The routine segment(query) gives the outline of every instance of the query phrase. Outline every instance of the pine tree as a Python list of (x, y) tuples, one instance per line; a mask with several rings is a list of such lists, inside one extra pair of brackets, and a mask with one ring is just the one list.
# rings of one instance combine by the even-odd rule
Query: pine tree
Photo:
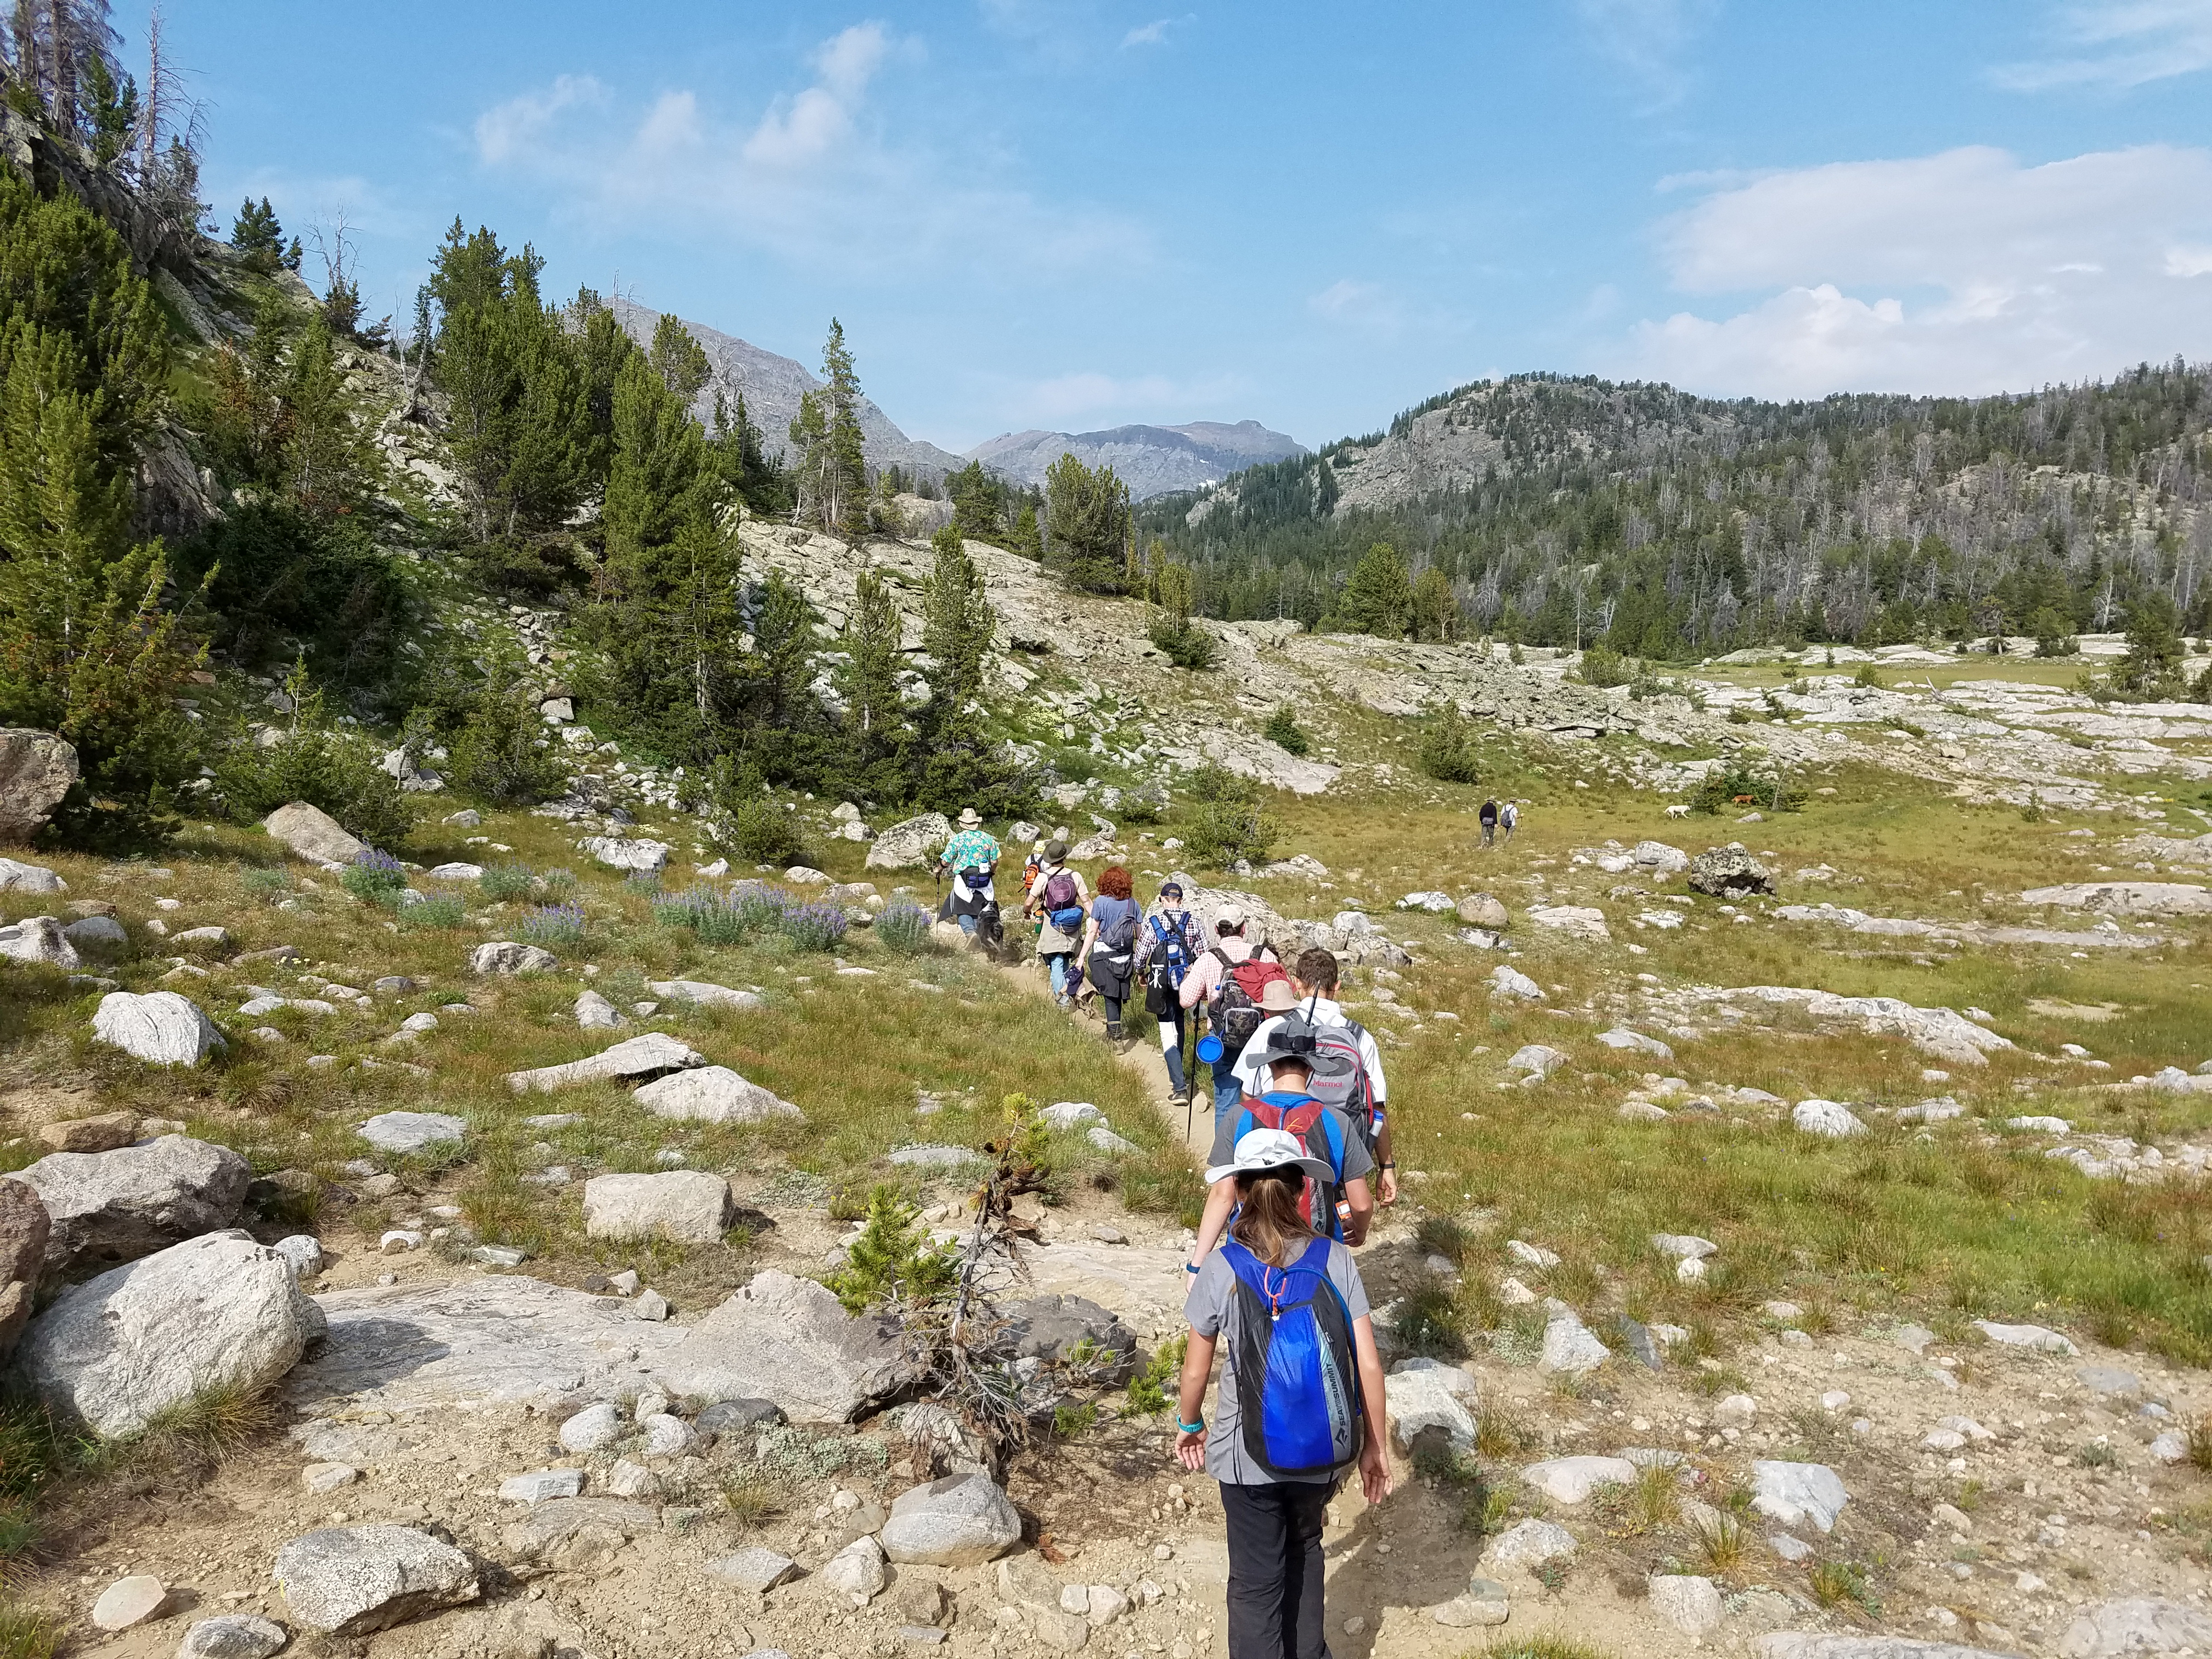
[(1070, 586), (1084, 592), (1109, 593), (1126, 587), (1125, 550), (1130, 524), (1128, 490), (1110, 465), (1091, 470), (1073, 453), (1063, 453), (1047, 469), (1047, 562), (1055, 568)]
[(931, 723), (940, 727), (956, 718), (982, 693), (982, 662), (990, 647), (999, 618), (987, 596), (982, 576), (967, 554), (957, 532), (948, 526), (932, 538), (936, 560), (925, 596), (923, 647), (936, 665), (932, 673)]
[(873, 570), (862, 572), (857, 579), (854, 604), (845, 629), (845, 647), (851, 658), (851, 718), (865, 762), (888, 751), (906, 724), (899, 689), (897, 671), (901, 647), (901, 626), (899, 615), (883, 577)]
[(678, 317), (663, 313), (657, 323), (647, 356), (678, 404), (688, 411), (712, 375), (712, 365), (704, 350)]
[(854, 363), (840, 322), (833, 318), (823, 358), (823, 386), (803, 395), (799, 416), (791, 423), (790, 436), (797, 456), (801, 515), (822, 530), (858, 536), (867, 529), (867, 485), (863, 437), (857, 416), (861, 394)]
[(1376, 543), (1353, 568), (1338, 601), (1338, 616), (1347, 628), (1383, 638), (1403, 639), (1411, 625), (1414, 612), (1413, 587), (1405, 563), (1387, 543)]
[(2126, 694), (2154, 700), (2179, 695), (2185, 644), (2180, 634), (2178, 607), (2164, 589), (2154, 587), (2141, 593), (2129, 607), (2126, 624), (2127, 653), (2112, 676), (2115, 688)]
[(284, 260), (285, 251), (282, 228), (268, 198), (264, 196), (258, 204), (246, 198), (234, 222), (230, 244), (245, 256), (249, 267), (264, 274), (272, 274)]

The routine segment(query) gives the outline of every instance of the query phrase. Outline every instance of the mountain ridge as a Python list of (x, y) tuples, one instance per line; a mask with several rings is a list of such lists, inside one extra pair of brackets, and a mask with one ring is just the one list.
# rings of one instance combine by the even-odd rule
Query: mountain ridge
[(1199, 421), (1172, 427), (1140, 422), (1077, 434), (1034, 428), (1000, 435), (969, 449), (966, 456), (1017, 482), (1042, 485), (1048, 467), (1063, 453), (1072, 453), (1089, 466), (1112, 465), (1139, 501), (1172, 492), (1208, 488), (1246, 467), (1309, 453), (1296, 440), (1249, 419), (1233, 423)]

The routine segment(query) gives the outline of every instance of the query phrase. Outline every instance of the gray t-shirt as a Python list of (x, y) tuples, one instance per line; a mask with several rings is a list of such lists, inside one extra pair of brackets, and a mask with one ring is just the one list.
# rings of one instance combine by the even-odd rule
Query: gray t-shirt
[[(1324, 1108), (1336, 1121), (1335, 1126), (1345, 1149), (1341, 1178), (1345, 1182), (1367, 1176), (1375, 1167), (1372, 1154), (1344, 1114), (1333, 1108)], [(1248, 1102), (1222, 1115), (1217, 1121), (1216, 1135), (1208, 1162), (1216, 1168), (1234, 1162), (1237, 1132), (1249, 1107)]]
[[(1206, 1473), (1220, 1482), (1241, 1485), (1283, 1483), (1253, 1460), (1243, 1443), (1233, 1359), (1243, 1313), (1235, 1272), (1222, 1249), (1210, 1252), (1193, 1281), (1184, 1310), (1187, 1323), (1201, 1336), (1217, 1339), (1221, 1367), (1214, 1410), (1206, 1442)], [(1369, 1300), (1349, 1249), (1334, 1242), (1328, 1247), (1328, 1274), (1344, 1300), (1352, 1322), (1370, 1314)]]

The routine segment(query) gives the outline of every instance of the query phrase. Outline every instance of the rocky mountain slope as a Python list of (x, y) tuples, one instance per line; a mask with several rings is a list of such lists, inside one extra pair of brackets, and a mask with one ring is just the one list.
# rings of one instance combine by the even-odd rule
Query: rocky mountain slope
[[(705, 351), (714, 369), (694, 410), (704, 424), (711, 425), (716, 396), (720, 394), (733, 409), (738, 396), (744, 396), (750, 416), (762, 430), (770, 453), (788, 449), (787, 431), (805, 392), (820, 388), (820, 379), (799, 362), (686, 319), (684, 325)], [(867, 462), (871, 467), (899, 466), (911, 477), (937, 479), (960, 466), (963, 459), (924, 441), (909, 438), (871, 400), (863, 398), (858, 412)], [(624, 328), (641, 345), (648, 345), (661, 314), (619, 296), (609, 303)]]
[(1091, 467), (1109, 465), (1129, 485), (1132, 498), (1139, 501), (1175, 491), (1207, 489), (1231, 474), (1259, 463), (1280, 460), (1306, 453), (1296, 441), (1249, 419), (1231, 424), (1203, 421), (1175, 427), (1138, 424), (1079, 434), (1030, 430), (996, 437), (969, 451), (969, 459), (980, 460), (994, 471), (1024, 483), (1042, 485), (1048, 467), (1061, 455), (1072, 453)]

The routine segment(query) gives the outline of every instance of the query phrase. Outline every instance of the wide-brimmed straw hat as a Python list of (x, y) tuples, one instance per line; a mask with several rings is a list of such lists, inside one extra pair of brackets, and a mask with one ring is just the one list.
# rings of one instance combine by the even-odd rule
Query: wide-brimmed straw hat
[(1334, 1173), (1324, 1160), (1310, 1156), (1297, 1137), (1281, 1129), (1255, 1128), (1236, 1141), (1231, 1164), (1207, 1168), (1204, 1177), (1208, 1184), (1240, 1175), (1276, 1172), (1295, 1168), (1315, 1181), (1333, 1181)]
[(982, 819), (974, 808), (970, 806), (963, 809), (958, 816), (957, 823), (962, 829), (972, 829), (981, 825)]

